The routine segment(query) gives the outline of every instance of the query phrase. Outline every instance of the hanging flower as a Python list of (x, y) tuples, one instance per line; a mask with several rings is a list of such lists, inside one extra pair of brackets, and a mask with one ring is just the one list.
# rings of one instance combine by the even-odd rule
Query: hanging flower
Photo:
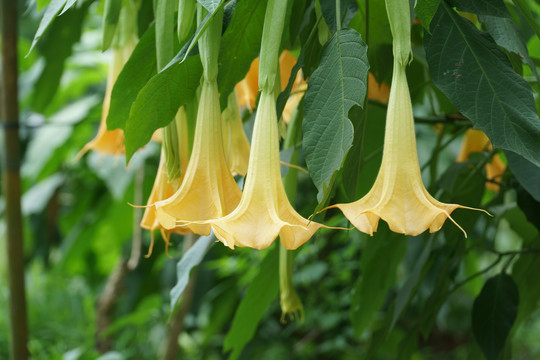
[(101, 119), (97, 134), (94, 139), (87, 143), (77, 155), (76, 159), (81, 158), (87, 151), (92, 150), (100, 153), (104, 155), (121, 155), (125, 153), (124, 140), (124, 134), (121, 129), (107, 130), (106, 121), (108, 115), (111, 99), (111, 93), (117, 78), (126, 62), (129, 58), (136, 44), (136, 38), (133, 37), (128, 41), (122, 47), (114, 49), (112, 65), (109, 70), (105, 95), (103, 103)]
[(390, 92), (389, 86), (384, 82), (378, 83), (375, 78), (371, 71), (368, 75), (368, 99), (377, 101), (383, 104), (387, 104), (389, 100), (389, 96)]
[[(259, 91), (258, 76), (259, 59), (257, 57), (252, 63), (246, 77), (240, 82), (236, 86), (240, 107), (246, 108), (251, 112), (255, 107), (256, 99)], [(296, 75), (290, 95), (284, 108), (282, 116), (285, 124), (288, 124), (293, 112), (303, 97), (307, 88), (307, 83), (304, 79), (300, 71)], [(297, 60), (289, 51), (284, 50), (279, 57), (279, 64), (281, 92), (285, 89), (288, 83), (291, 72)]]
[(166, 155), (164, 148), (162, 147), (161, 155), (157, 173), (151, 193), (147, 202), (143, 216), (140, 223), (140, 227), (151, 231), (151, 242), (146, 258), (151, 255), (154, 243), (154, 231), (159, 229), (165, 242), (167, 252), (170, 235), (173, 232), (183, 235), (190, 232), (189, 229), (184, 228), (164, 229), (156, 218), (156, 208), (152, 205), (157, 202), (165, 200), (171, 197), (179, 187), (182, 182), (189, 159), (188, 133), (186, 113), (182, 107), (176, 115), (175, 121), (177, 121), (178, 131), (179, 154), (180, 158), (181, 174), (179, 178), (173, 180), (169, 179), (167, 172)]
[(259, 58), (255, 58), (252, 62), (249, 70), (244, 79), (238, 83), (235, 87), (237, 93), (238, 99), (239, 104), (241, 108), (247, 108), (251, 113), (255, 107), (256, 101), (258, 94), (259, 89), (258, 84), (258, 78)]
[(356, 228), (365, 233), (372, 235), (377, 229), (378, 223), (380, 218), (386, 221), (392, 231), (409, 235), (418, 235), (428, 229), (432, 232), (438, 231), (448, 218), (466, 234), (464, 230), (454, 221), (450, 215), (456, 208), (464, 208), (478, 210), (455, 204), (446, 204), (438, 201), (431, 196), (424, 187), (421, 177), (417, 154), (412, 108), (405, 70), (405, 65), (395, 59), (393, 76), (388, 107), (383, 155), (382, 162), (378, 175), (372, 188), (364, 197), (354, 203), (332, 205), (328, 208), (338, 207)]
[[(460, 151), (456, 160), (458, 162), (463, 162), (467, 161), (471, 153), (478, 152), (488, 151), (492, 149), (492, 145), (487, 136), (481, 130), (469, 129), (465, 133)], [(506, 169), (506, 165), (500, 158), (499, 154), (495, 154), (492, 158), (490, 163), (486, 164), (486, 176), (489, 181), (486, 182), (486, 188), (496, 192), (500, 190), (500, 186), (496, 183), (492, 182), (500, 178)]]
[(222, 218), (210, 221), (216, 237), (229, 247), (242, 246), (263, 249), (269, 246), (279, 234), (282, 244), (288, 249), (295, 249), (304, 243), (323, 225), (305, 219), (295, 211), (289, 202), (282, 183), (280, 169), (278, 129), (274, 95), (270, 92), (263, 91), (260, 100), (256, 115), (253, 133), (251, 153), (245, 185), (241, 200), (237, 208), (230, 214)]
[(226, 159), (230, 170), (233, 175), (238, 175), (245, 176), (247, 172), (250, 150), (250, 145), (243, 128), (242, 121), (238, 104), (236, 91), (235, 91), (229, 95), (227, 108), (223, 111), (222, 116), (224, 129), (223, 130)]
[(197, 234), (206, 235), (210, 233), (210, 225), (201, 223), (201, 221), (221, 217), (229, 213), (239, 204), (241, 192), (234, 179), (225, 160), (218, 89), (215, 81), (204, 81), (202, 86), (192, 153), (182, 184), (173, 196), (166, 200), (156, 202), (154, 205), (156, 209), (156, 217), (163, 228), (170, 230), (178, 228), (191, 231)]

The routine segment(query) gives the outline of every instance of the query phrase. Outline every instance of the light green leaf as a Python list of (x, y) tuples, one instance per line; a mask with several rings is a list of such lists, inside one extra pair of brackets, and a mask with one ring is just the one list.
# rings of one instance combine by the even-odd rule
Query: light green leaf
[(125, 136), (126, 158), (128, 162), (135, 151), (150, 141), (152, 135), (156, 130), (169, 124), (173, 119), (179, 108), (192, 99), (199, 84), (202, 73), (202, 66), (199, 55), (189, 57), (183, 62), (168, 67), (150, 80), (139, 93), (135, 102), (132, 106), (125, 128)]
[(156, 29), (156, 53), (158, 70), (161, 71), (174, 56), (174, 41), (176, 38), (173, 29), (174, 29), (175, 11), (178, 6), (178, 0), (157, 0), (156, 3), (155, 19)]
[(212, 13), (217, 10), (222, 1), (218, 0), (197, 0), (197, 2), (203, 6), (209, 13)]
[(114, 0), (105, 0), (105, 6), (103, 18), (102, 43), (102, 51), (107, 50), (110, 46), (114, 37), (118, 22), (122, 6), (122, 1)]
[(508, 333), (509, 333), (516, 318), (518, 309), (519, 297), (518, 288), (513, 278), (505, 273), (502, 273), (487, 280), (481, 292), (474, 302), (472, 312), (472, 330), (475, 338), (482, 350), (487, 360), (497, 360), (504, 347)]
[(380, 311), (390, 289), (395, 284), (396, 278), (396, 270), (400, 262), (405, 255), (407, 246), (406, 238), (400, 234), (392, 233), (385, 224), (380, 224), (376, 237), (372, 238), (366, 236), (366, 244), (363, 250), (360, 265), (361, 271), (361, 276), (355, 285), (352, 294), (350, 314), (351, 319), (356, 335), (361, 336), (365, 329), (368, 328), (378, 311)]
[(251, 339), (254, 335), (258, 325), (271, 303), (278, 295), (279, 286), (278, 275), (278, 246), (274, 245), (267, 254), (259, 267), (259, 271), (253, 279), (248, 287), (245, 295), (237, 309), (230, 329), (225, 338), (224, 343), (224, 352), (232, 350), (229, 360), (237, 359), (245, 346)]
[(29, 190), (25, 192), (22, 198), (22, 213), (27, 216), (30, 214), (36, 214), (43, 211), (58, 188), (64, 183), (65, 179), (61, 173), (57, 173), (44, 180), (32, 186)]
[(156, 73), (155, 36), (155, 26), (151, 25), (146, 31), (138, 43), (128, 61), (124, 66), (115, 83), (112, 91), (110, 107), (107, 118), (107, 127), (109, 130), (118, 129), (125, 129), (131, 107), (137, 98), (137, 96), (141, 90)]
[(219, 91), (222, 96), (220, 97), (221, 107), (225, 108), (227, 104), (227, 95), (233, 91), (235, 85), (244, 78), (248, 71), (252, 61), (258, 56), (260, 49), (260, 44), (266, 6), (266, 0), (254, 0), (250, 1), (242, 1), (237, 4), (230, 23), (225, 32), (223, 37), (218, 60), (219, 65), (218, 80)]
[(348, 112), (353, 105), (363, 106), (367, 88), (367, 75), (369, 67), (367, 57), (367, 48), (359, 33), (352, 29), (345, 29), (335, 33), (325, 46), (322, 55), (320, 65), (310, 78), (305, 98), (306, 115), (303, 125), (304, 136), (303, 145), (307, 165), (313, 181), (318, 189), (318, 201), (322, 200), (325, 194), (325, 189), (328, 185), (334, 173), (339, 170), (346, 154), (352, 144), (353, 136), (353, 126), (348, 117)]
[(67, 1), (68, 0), (53, 0), (48, 4), (42, 19), (39, 25), (33, 40), (28, 54), (31, 52), (49, 25), (53, 22), (55, 18), (60, 12), (64, 7)]
[(461, 113), (468, 117), (475, 126), (486, 133), (495, 147), (516, 152), (540, 167), (540, 120), (537, 114), (531, 88), (522, 77), (515, 73), (507, 57), (486, 33), (480, 31), (471, 23), (460, 16), (443, 1), (431, 24), (432, 35), (426, 34), (424, 40), (427, 60), (434, 83), (445, 93)]
[(171, 303), (171, 308), (173, 311), (176, 305), (187, 285), (189, 281), (191, 270), (200, 264), (208, 250), (217, 241), (214, 235), (210, 235), (208, 236), (202, 236), (197, 239), (193, 246), (189, 248), (187, 252), (182, 257), (178, 262), (176, 267), (177, 281), (175, 285), (170, 291)]

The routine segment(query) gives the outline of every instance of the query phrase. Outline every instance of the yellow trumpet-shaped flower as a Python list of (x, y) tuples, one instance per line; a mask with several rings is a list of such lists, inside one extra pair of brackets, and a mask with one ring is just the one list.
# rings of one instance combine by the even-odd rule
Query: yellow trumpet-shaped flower
[(108, 131), (106, 124), (106, 119), (108, 115), (111, 99), (112, 90), (117, 79), (123, 67), (129, 58), (136, 44), (136, 38), (132, 37), (124, 46), (114, 49), (112, 65), (109, 70), (105, 95), (102, 108), (102, 112), (100, 124), (95, 138), (86, 144), (76, 157), (78, 159), (84, 155), (87, 151), (92, 150), (100, 153), (104, 155), (120, 155), (125, 153), (124, 140), (124, 135), (123, 131), (119, 129)]
[(307, 241), (322, 225), (305, 219), (294, 210), (287, 198), (281, 178), (280, 168), (278, 126), (273, 93), (263, 91), (258, 106), (253, 132), (251, 152), (246, 180), (241, 200), (237, 208), (231, 213), (223, 218), (210, 221), (213, 230), (218, 239), (231, 248), (238, 246), (243, 246), (261, 249), (268, 247), (279, 234), (282, 244), (288, 249), (295, 249)]
[(178, 143), (179, 141), (181, 173), (181, 177), (170, 181), (167, 173), (166, 156), (164, 148), (162, 148), (159, 166), (152, 190), (147, 203), (140, 225), (144, 229), (150, 230), (151, 234), (151, 243), (148, 252), (147, 257), (151, 255), (154, 243), (154, 230), (160, 230), (166, 245), (166, 249), (168, 248), (170, 235), (173, 232), (180, 234), (190, 233), (189, 229), (183, 228), (175, 228), (171, 230), (167, 230), (163, 228), (157, 219), (156, 214), (156, 208), (152, 205), (157, 202), (165, 200), (171, 197), (179, 187), (184, 176), (189, 159), (189, 152), (188, 137), (187, 120), (184, 109), (182, 107), (176, 115), (179, 136)]
[(224, 154), (222, 128), (218, 89), (216, 81), (208, 81), (204, 80), (202, 88), (199, 105), (192, 153), (182, 184), (173, 196), (166, 200), (155, 202), (156, 217), (163, 228), (170, 230), (180, 227), (201, 235), (208, 235), (211, 229), (209, 224), (200, 223), (205, 220), (219, 218), (231, 212), (239, 203), (241, 196), (241, 192), (229, 170)]
[(233, 175), (238, 175), (245, 176), (247, 172), (250, 150), (250, 145), (243, 128), (242, 121), (238, 105), (236, 92), (234, 92), (229, 95), (227, 108), (222, 113), (223, 124), (224, 144), (226, 151), (226, 159), (230, 170)]
[(238, 83), (235, 87), (237, 94), (240, 107), (245, 108), (252, 112), (255, 107), (256, 100), (258, 93), (259, 88), (258, 85), (258, 78), (259, 58), (255, 58), (252, 62), (249, 70), (244, 79)]
[[(476, 152), (481, 152), (492, 149), (492, 145), (488, 137), (481, 130), (469, 129), (465, 133), (460, 151), (456, 160), (458, 162), (464, 162), (468, 160), (470, 154)], [(492, 158), (490, 163), (486, 164), (486, 176), (488, 180), (498, 180), (506, 170), (506, 165), (500, 158), (499, 154), (495, 154)], [(487, 189), (497, 192), (500, 188), (498, 184), (489, 181), (485, 183)]]
[[(250, 112), (255, 108), (255, 104), (259, 89), (258, 78), (259, 60), (257, 57), (252, 63), (246, 77), (240, 82), (236, 86), (240, 107), (249, 109)], [(292, 87), (290, 96), (283, 111), (283, 121), (288, 124), (294, 110), (304, 95), (307, 88), (307, 84), (300, 71), (298, 72)], [(292, 70), (297, 60), (289, 51), (284, 50), (279, 57), (280, 79), (281, 91), (283, 91), (287, 85)]]
[(432, 232), (438, 231), (448, 218), (466, 234), (464, 230), (451, 218), (450, 213), (457, 208), (470, 208), (456, 204), (446, 204), (438, 201), (431, 196), (424, 187), (421, 177), (417, 154), (412, 107), (405, 71), (406, 65), (395, 59), (388, 107), (382, 163), (378, 175), (372, 188), (364, 197), (352, 203), (329, 206), (339, 208), (354, 226), (362, 232), (372, 235), (377, 229), (378, 223), (381, 218), (386, 221), (392, 231), (409, 235), (418, 235), (428, 229)]

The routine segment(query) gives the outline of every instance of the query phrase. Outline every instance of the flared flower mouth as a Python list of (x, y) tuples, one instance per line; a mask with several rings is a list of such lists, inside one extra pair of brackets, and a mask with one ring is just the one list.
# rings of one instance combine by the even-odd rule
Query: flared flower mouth
[(192, 154), (181, 185), (171, 198), (154, 203), (157, 220), (164, 229), (170, 230), (178, 228), (191, 231), (200, 235), (209, 235), (211, 226), (200, 222), (205, 220), (219, 218), (229, 213), (239, 204), (241, 192), (229, 170), (224, 154), (221, 116), (218, 91), (216, 81), (203, 81), (197, 119)]
[(131, 55), (137, 43), (134, 37), (125, 42), (124, 46), (114, 49), (112, 65), (109, 70), (107, 81), (106, 90), (102, 108), (102, 112), (100, 124), (96, 135), (93, 140), (87, 143), (77, 155), (76, 160), (80, 159), (87, 151), (92, 150), (104, 155), (122, 155), (125, 153), (124, 140), (124, 135), (123, 131), (119, 129), (111, 130), (107, 130), (106, 121), (110, 106), (112, 90), (117, 79), (123, 67)]
[(275, 107), (274, 93), (262, 91), (254, 126), (251, 152), (245, 185), (241, 200), (237, 208), (227, 216), (209, 221), (217, 238), (232, 249), (236, 246), (248, 247), (263, 249), (269, 246), (279, 234), (282, 244), (288, 249), (295, 249), (307, 241), (318, 229), (324, 225), (305, 219), (295, 211), (289, 202), (282, 183), (280, 169), (278, 128)]
[(431, 196), (424, 187), (421, 176), (417, 153), (412, 106), (405, 71), (406, 65), (394, 60), (394, 70), (388, 106), (384, 148), (382, 162), (378, 175), (372, 188), (364, 197), (352, 203), (332, 205), (328, 208), (338, 207), (356, 228), (365, 233), (372, 235), (377, 229), (379, 219), (385, 220), (392, 231), (409, 235), (419, 235), (428, 229), (432, 232), (438, 231), (448, 218), (466, 235), (465, 231), (452, 218), (450, 214), (457, 208), (485, 211), (455, 204), (446, 204), (438, 201)]

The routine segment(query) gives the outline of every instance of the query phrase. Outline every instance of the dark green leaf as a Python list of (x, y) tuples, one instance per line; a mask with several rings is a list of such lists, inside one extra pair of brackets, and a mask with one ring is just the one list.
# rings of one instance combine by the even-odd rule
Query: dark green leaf
[(129, 161), (134, 152), (147, 143), (156, 130), (169, 124), (173, 119), (179, 108), (192, 99), (199, 84), (202, 73), (202, 66), (199, 55), (189, 57), (183, 62), (168, 67), (150, 80), (139, 93), (135, 102), (131, 108), (130, 114), (125, 126), (125, 136), (126, 160)]
[(111, 130), (120, 128), (125, 130), (126, 124), (129, 117), (130, 110), (139, 93), (151, 77), (155, 75), (156, 71), (155, 40), (155, 27), (153, 24), (144, 34), (135, 48), (130, 58), (124, 66), (115, 83), (112, 91), (110, 108), (108, 113), (107, 122), (107, 128)]
[(64, 70), (65, 60), (71, 56), (73, 45), (78, 42), (81, 36), (82, 27), (84, 18), (90, 2), (85, 2), (83, 6), (72, 9), (68, 13), (63, 16), (58, 18), (50, 27), (46, 35), (40, 43), (38, 47), (41, 54), (45, 60), (45, 65), (42, 72), (35, 84), (31, 102), (33, 109), (38, 112), (45, 112), (46, 108), (51, 102), (57, 91)]
[(214, 235), (200, 237), (191, 248), (189, 248), (178, 262), (176, 267), (177, 281), (175, 285), (170, 291), (171, 303), (171, 309), (174, 309), (183, 292), (189, 281), (190, 273), (192, 269), (200, 264), (209, 248), (217, 241)]
[(476, 340), (480, 346), (487, 360), (497, 360), (504, 347), (507, 336), (511, 329), (515, 320), (518, 311), (519, 295), (518, 288), (512, 277), (504, 273), (502, 273), (487, 280), (481, 292), (475, 300), (473, 305), (472, 314), (472, 330)]
[(419, 20), (421, 21), (422, 25), (425, 29), (429, 30), (431, 21), (435, 14), (441, 0), (418, 0), (414, 9), (415, 12)]
[(426, 34), (424, 39), (427, 59), (430, 67), (430, 72), (434, 82), (450, 99), (462, 114), (468, 117), (477, 127), (486, 133), (495, 147), (513, 151), (540, 167), (540, 122), (530, 87), (525, 80), (514, 72), (507, 57), (487, 34), (478, 30), (473, 24), (460, 16), (443, 1), (431, 24), (432, 35)]
[(378, 173), (381, 162), (384, 139), (384, 132), (386, 111), (383, 107), (368, 103), (367, 114), (359, 107), (354, 107), (349, 113), (354, 126), (354, 136), (353, 145), (347, 155), (343, 168), (343, 175), (342, 177), (343, 185), (350, 201), (356, 200), (367, 193), (373, 184)]
[(279, 288), (278, 273), (278, 246), (275, 245), (267, 254), (259, 267), (259, 271), (253, 279), (248, 287), (245, 295), (236, 311), (231, 327), (224, 340), (224, 352), (232, 350), (229, 360), (238, 358), (246, 344), (249, 342), (254, 335), (260, 321), (273, 300), (277, 297)]
[[(540, 274), (540, 252), (522, 253), (512, 267), (512, 278), (514, 279), (519, 290), (519, 305), (516, 320), (516, 327), (530, 318), (530, 316), (538, 307), (540, 296), (540, 282), (534, 274)], [(532, 245), (536, 248), (540, 248), (540, 241), (536, 240)]]
[(455, 6), (458, 10), (476, 14), (479, 15), (483, 15), (503, 17), (510, 17), (510, 15), (503, 1), (504, 0), (448, 0), (448, 2), (451, 6)]
[(390, 232), (385, 224), (380, 224), (379, 229), (375, 237), (367, 237), (365, 246), (362, 254), (360, 266), (362, 272), (360, 278), (354, 286), (352, 294), (350, 314), (354, 329), (357, 336), (361, 336), (364, 330), (370, 325), (378, 311), (380, 311), (390, 289), (395, 284), (396, 278), (396, 270), (400, 262), (406, 253), (407, 243), (403, 235)]
[(359, 33), (352, 29), (347, 29), (336, 32), (324, 47), (320, 65), (310, 78), (305, 98), (305, 105), (306, 113), (303, 128), (304, 132), (303, 147), (306, 158), (306, 163), (312, 178), (318, 190), (318, 201), (322, 200), (332, 177), (340, 168), (347, 152), (352, 145), (353, 135), (353, 127), (351, 122), (348, 118), (348, 112), (353, 105), (363, 106), (363, 102), (367, 88), (367, 75), (369, 67), (367, 59), (367, 47), (361, 38)]
[(120, 13), (122, 6), (122, 1), (114, 0), (105, 0), (105, 7), (104, 11), (103, 20), (102, 51), (107, 50), (110, 46), (113, 40), (119, 19)]
[(486, 28), (497, 44), (505, 49), (518, 55), (524, 63), (525, 62), (530, 67), (532, 71), (539, 80), (539, 76), (536, 70), (536, 66), (531, 58), (527, 49), (526, 44), (517, 27), (511, 19), (491, 16), (480, 16), (479, 18), (484, 24)]
[(505, 154), (508, 161), (508, 166), (518, 181), (531, 195), (535, 200), (540, 201), (540, 167), (534, 164), (523, 157), (511, 151), (505, 151)]
[(218, 81), (219, 90), (222, 95), (220, 99), (222, 109), (226, 107), (228, 95), (233, 91), (236, 84), (244, 78), (248, 71), (252, 62), (259, 54), (263, 23), (266, 6), (266, 0), (254, 0), (250, 1), (242, 1), (237, 4), (230, 23), (225, 32), (223, 37), (218, 60), (219, 64)]
[(431, 252), (432, 243), (435, 235), (430, 235), (429, 238), (416, 262), (412, 271), (403, 285), (399, 290), (396, 297), (394, 311), (392, 317), (392, 321), (390, 325), (389, 331), (391, 331), (395, 325), (405, 307), (409, 301), (413, 288), (417, 286), (422, 274), (422, 272)]

